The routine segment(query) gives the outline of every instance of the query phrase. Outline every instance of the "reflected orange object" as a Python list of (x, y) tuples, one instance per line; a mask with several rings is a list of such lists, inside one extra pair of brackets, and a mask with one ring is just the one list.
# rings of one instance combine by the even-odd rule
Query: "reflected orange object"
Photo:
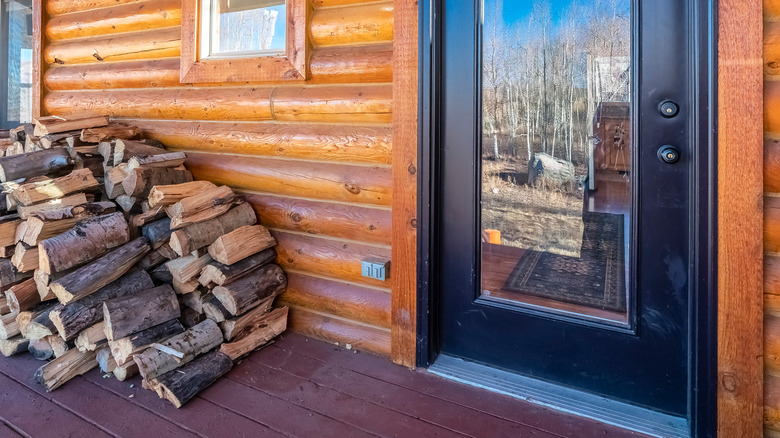
[(487, 234), (488, 240), (489, 243), (494, 244), (500, 245), (501, 243), (501, 232), (498, 230), (490, 229), (486, 229), (485, 232)]

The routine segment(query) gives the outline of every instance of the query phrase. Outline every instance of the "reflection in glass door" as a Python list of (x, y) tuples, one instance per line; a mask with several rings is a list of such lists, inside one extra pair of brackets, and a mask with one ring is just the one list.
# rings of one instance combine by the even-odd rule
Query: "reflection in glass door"
[(630, 0), (602, 0), (590, 1), (552, 0), (529, 2), (485, 0), (483, 4), (482, 41), (481, 260), (481, 291), (484, 299), (586, 318), (627, 323), (630, 305), (629, 265), (633, 181), (632, 162), (632, 120), (631, 15)]

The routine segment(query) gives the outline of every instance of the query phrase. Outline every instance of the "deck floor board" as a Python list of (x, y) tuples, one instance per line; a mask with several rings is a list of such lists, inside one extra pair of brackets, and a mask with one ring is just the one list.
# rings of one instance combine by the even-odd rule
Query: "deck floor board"
[(43, 364), (26, 355), (0, 359), (0, 438), (25, 436), (36, 437), (85, 436), (148, 437), (151, 430), (155, 436), (231, 437), (235, 436), (303, 438), (390, 437), (424, 436), (429, 437), (582, 437), (586, 436), (615, 437), (641, 436), (632, 432), (440, 378), (423, 370), (413, 371), (391, 364), (385, 359), (365, 353), (358, 353), (293, 334), (286, 334), (273, 345), (255, 353), (241, 362), (224, 378), (178, 410), (152, 392), (143, 390), (138, 376), (123, 382), (103, 377), (99, 370), (93, 370), (49, 394), (33, 380), (33, 372)]

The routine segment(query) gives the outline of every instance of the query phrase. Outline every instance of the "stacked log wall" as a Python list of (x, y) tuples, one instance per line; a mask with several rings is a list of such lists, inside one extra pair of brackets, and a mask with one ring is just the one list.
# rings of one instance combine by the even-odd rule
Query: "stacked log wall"
[(360, 262), (365, 259), (391, 260), (393, 211), (393, 69), (394, 5), (392, 1), (312, 0), (309, 28), (311, 78), (305, 82), (182, 84), (179, 79), (181, 4), (179, 0), (41, 0), (46, 13), (41, 22), (44, 27), (41, 106), (45, 114), (63, 115), (91, 112), (110, 115), (141, 127), (144, 136), (162, 141), (169, 149), (187, 152), (187, 166), (196, 178), (226, 184), (242, 192), (278, 240), (279, 264), (290, 274), (290, 292), (281, 298), (281, 304), (291, 306), (290, 327), (304, 334), (389, 356), (391, 352), (391, 296), (394, 290), (393, 273), (384, 283), (361, 276)]
[(767, 436), (780, 436), (780, 430), (780, 0), (764, 0), (764, 109), (764, 128), (765, 132), (764, 155), (764, 188), (765, 192), (764, 205), (764, 302), (764, 362), (765, 366), (764, 389), (764, 417)]

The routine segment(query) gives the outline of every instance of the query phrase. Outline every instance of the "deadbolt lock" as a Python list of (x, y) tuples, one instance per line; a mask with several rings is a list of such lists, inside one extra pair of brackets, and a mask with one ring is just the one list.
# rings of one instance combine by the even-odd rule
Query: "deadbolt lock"
[(679, 106), (675, 103), (671, 101), (667, 100), (660, 103), (659, 107), (659, 111), (662, 116), (666, 118), (671, 118), (676, 116), (679, 112)]
[(680, 151), (675, 147), (670, 145), (666, 145), (661, 147), (658, 151), (658, 156), (660, 160), (668, 164), (672, 164), (677, 162), (680, 158)]

